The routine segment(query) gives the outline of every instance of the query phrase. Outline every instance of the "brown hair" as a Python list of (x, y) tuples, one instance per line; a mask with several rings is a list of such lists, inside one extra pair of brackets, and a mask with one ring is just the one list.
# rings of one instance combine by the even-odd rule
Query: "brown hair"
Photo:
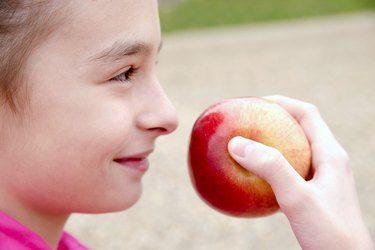
[(25, 85), (22, 78), (24, 67), (29, 55), (34, 47), (51, 32), (57, 19), (55, 14), (57, 7), (55, 3), (65, 1), (39, 0), (1, 0), (0, 3), (0, 98), (1, 104), (7, 104), (14, 112), (22, 110), (24, 105), (27, 101), (27, 86), (20, 86)]

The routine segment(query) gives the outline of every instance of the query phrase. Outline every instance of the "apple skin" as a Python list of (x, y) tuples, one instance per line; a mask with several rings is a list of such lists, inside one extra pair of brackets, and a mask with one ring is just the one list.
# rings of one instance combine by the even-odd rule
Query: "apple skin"
[(194, 125), (191, 134), (188, 156), (188, 165), (190, 177), (195, 190), (208, 205), (220, 212), (229, 215), (239, 217), (257, 217), (269, 215), (279, 210), (279, 206), (271, 187), (266, 181), (248, 171), (238, 164), (230, 155), (227, 148), (229, 141), (236, 136), (242, 136), (278, 149), (301, 176), (306, 179), (309, 174), (311, 163), (311, 151), (309, 143), (302, 128), (290, 114), (277, 104), (259, 97), (244, 97), (225, 100), (211, 106), (200, 115)]

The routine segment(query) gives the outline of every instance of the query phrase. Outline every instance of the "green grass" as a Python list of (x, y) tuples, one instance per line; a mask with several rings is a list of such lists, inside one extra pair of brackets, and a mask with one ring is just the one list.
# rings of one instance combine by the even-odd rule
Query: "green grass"
[(160, 17), (163, 32), (168, 32), (209, 27), (225, 26), (230, 25), (287, 19), (305, 17), (318, 16), (351, 12), (363, 10), (375, 10), (375, 0), (184, 0), (172, 7), (165, 6), (160, 8)]

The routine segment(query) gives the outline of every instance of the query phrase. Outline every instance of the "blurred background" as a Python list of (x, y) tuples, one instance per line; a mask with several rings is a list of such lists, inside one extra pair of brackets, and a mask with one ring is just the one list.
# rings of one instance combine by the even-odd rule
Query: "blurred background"
[(74, 215), (67, 226), (68, 230), (94, 249), (175, 250), (191, 250), (300, 249), (284, 215), (279, 213), (267, 217), (254, 219), (241, 219), (225, 216), (213, 210), (200, 200), (191, 186), (186, 163), (190, 131), (195, 120), (202, 111), (210, 105), (223, 99), (239, 96), (280, 94), (304, 100), (316, 104), (339, 141), (349, 152), (358, 190), (359, 197), (366, 224), (375, 239), (375, 164), (375, 63), (375, 0), (369, 0), (223, 0), (160, 0), (160, 12), (163, 35), (163, 48), (159, 56), (158, 73), (163, 86), (177, 109), (180, 119), (179, 129), (172, 135), (158, 140), (156, 152), (151, 157), (151, 168), (144, 178), (144, 193), (140, 201), (128, 211), (101, 215)]
[(316, 17), (356, 12), (366, 10), (375, 10), (375, 0), (285, 0), (281, 1), (277, 0), (267, 0), (263, 1), (257, 0), (234, 0), (230, 1), (224, 0), (159, 0), (160, 10), (160, 15), (163, 32), (172, 32), (184, 30), (200, 29), (204, 28), (229, 26), (263, 22), (267, 22), (310, 17)]

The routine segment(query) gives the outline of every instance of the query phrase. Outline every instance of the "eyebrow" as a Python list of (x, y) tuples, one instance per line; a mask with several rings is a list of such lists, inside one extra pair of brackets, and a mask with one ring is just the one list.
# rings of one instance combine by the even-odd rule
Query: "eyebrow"
[[(95, 62), (104, 63), (109, 62), (116, 61), (128, 56), (134, 55), (140, 53), (149, 53), (151, 50), (151, 46), (146, 44), (147, 43), (139, 42), (132, 42), (116, 41), (116, 42), (112, 44), (113, 45), (109, 47), (90, 57), (89, 60), (91, 62)], [(161, 41), (158, 48), (158, 53), (161, 49), (162, 47), (162, 43)]]

